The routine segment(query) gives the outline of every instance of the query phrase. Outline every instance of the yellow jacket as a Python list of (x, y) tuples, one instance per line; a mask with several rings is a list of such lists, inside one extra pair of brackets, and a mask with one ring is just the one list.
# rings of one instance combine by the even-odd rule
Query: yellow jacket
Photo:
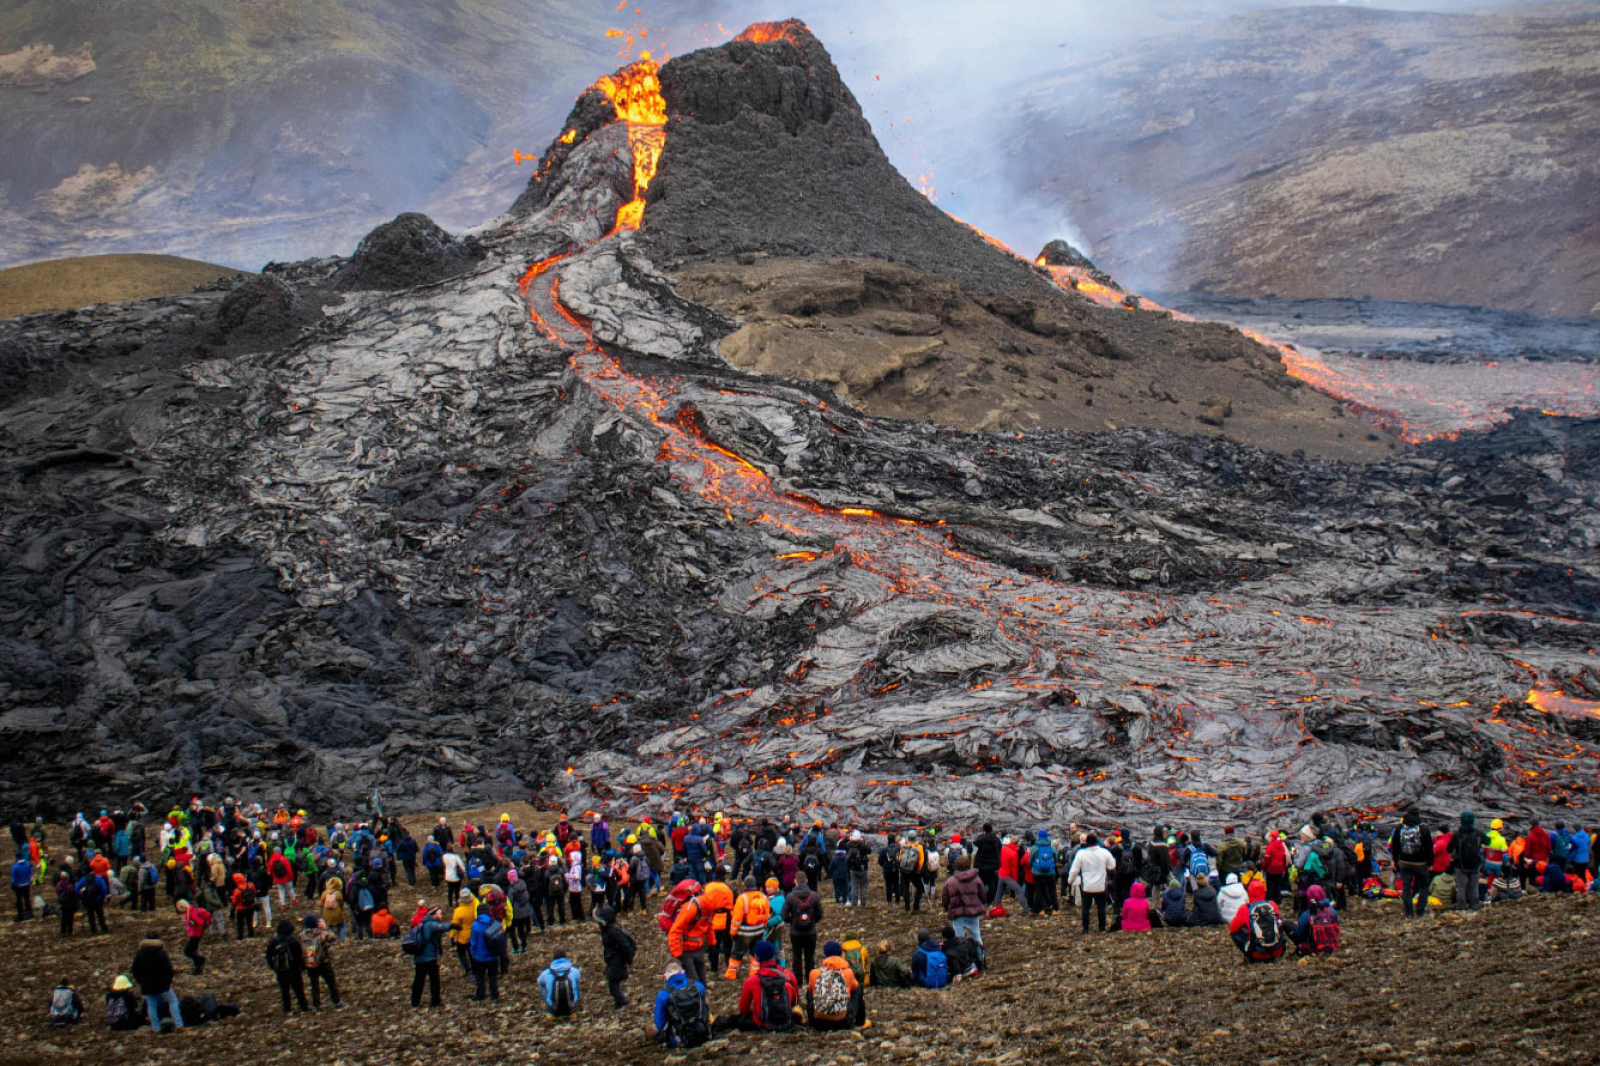
[(453, 941), (460, 945), (468, 945), (471, 935), (471, 928), (477, 916), (478, 900), (468, 891), (463, 890), (451, 918), (451, 936)]

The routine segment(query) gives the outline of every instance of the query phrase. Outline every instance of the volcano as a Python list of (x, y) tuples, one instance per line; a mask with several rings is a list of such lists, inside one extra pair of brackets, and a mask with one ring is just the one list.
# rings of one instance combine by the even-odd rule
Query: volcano
[[(1600, 726), (1600, 582), (1594, 574), (1599, 423), (1524, 412), (1492, 431), (1410, 448), (1289, 374), (1283, 351), (1231, 330), (1060, 284), (1056, 252), (1028, 263), (939, 212), (891, 170), (821, 44), (798, 22), (758, 25), (726, 45), (609, 74), (581, 96), (509, 214), (458, 237), (410, 215), (367, 238), (353, 257), (270, 267), (262, 277), (182, 297), (22, 318), (0, 325), (0, 358), (11, 392), (1, 421), (0, 732), (9, 753), (3, 801), (64, 810), (91, 794), (235, 790), (345, 806), (380, 790), (395, 808), (451, 809), (512, 795), (635, 815), (693, 803), (756, 815), (815, 810), (863, 820), (1104, 819), (1178, 811), (1198, 825), (1417, 801), (1427, 808), (1595, 812)], [(1023, 394), (1048, 372), (1075, 387), (1070, 405)]]

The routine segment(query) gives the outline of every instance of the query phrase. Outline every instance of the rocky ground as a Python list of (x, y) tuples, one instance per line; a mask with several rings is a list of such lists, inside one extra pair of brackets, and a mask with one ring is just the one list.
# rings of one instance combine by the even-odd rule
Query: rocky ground
[[(667, 954), (652, 913), (623, 919), (641, 946), (625, 1011), (614, 1012), (605, 991), (597, 934), (588, 924), (532, 938), (528, 955), (514, 958), (498, 1005), (478, 1004), (452, 960), (443, 969), (446, 1007), (412, 1013), (407, 998), (412, 967), (394, 943), (343, 946), (332, 957), (349, 1008), (282, 1020), (273, 979), (263, 963), (264, 941), (209, 943), (204, 977), (178, 977), (179, 994), (206, 991), (242, 1007), (241, 1016), (181, 1034), (110, 1033), (103, 1027), (103, 991), (127, 967), (141, 935), (159, 934), (176, 953), (178, 920), (164, 909), (153, 918), (111, 914), (111, 935), (58, 940), (53, 921), (10, 927), (9, 950), (0, 955), (0, 1065), (32, 1066), (41, 1061), (104, 1061), (134, 1053), (144, 1062), (207, 1060), (379, 1064), (487, 1059), (547, 1062), (678, 1062), (889, 1063), (957, 1060), (985, 1064), (1075, 1062), (1137, 1065), (1182, 1061), (1431, 1066), (1492, 1058), (1577, 1064), (1593, 1061), (1595, 989), (1591, 975), (1600, 960), (1594, 901), (1587, 897), (1537, 898), (1467, 914), (1439, 913), (1419, 922), (1405, 922), (1395, 902), (1361, 903), (1345, 915), (1344, 952), (1333, 958), (1244, 967), (1223, 930), (1081, 936), (1074, 916), (1004, 918), (984, 923), (991, 973), (947, 991), (870, 990), (871, 1029), (843, 1034), (727, 1035), (689, 1056), (669, 1054), (646, 1042), (643, 1029)], [(908, 959), (916, 927), (937, 921), (876, 902), (861, 910), (828, 909), (825, 895), (824, 937), (860, 930), (870, 945), (887, 938)], [(533, 982), (557, 946), (567, 951), (584, 971), (580, 1018), (557, 1026), (544, 1018)], [(53, 1031), (44, 1020), (49, 990), (64, 977), (84, 996), (88, 1017), (75, 1030)], [(735, 985), (718, 980), (711, 994), (714, 1013), (736, 1004)], [(395, 899), (442, 898), (442, 893), (400, 889)]]

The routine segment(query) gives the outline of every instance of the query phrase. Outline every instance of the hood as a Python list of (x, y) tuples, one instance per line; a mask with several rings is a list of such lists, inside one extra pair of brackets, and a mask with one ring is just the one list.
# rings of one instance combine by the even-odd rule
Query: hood
[(1238, 875), (1235, 873), (1229, 873), (1226, 878), (1225, 887), (1238, 885), (1240, 883)]
[(1184, 900), (1185, 894), (1183, 889), (1179, 887), (1169, 887), (1164, 894), (1164, 901), (1168, 903), (1181, 905)]
[(1475, 825), (1475, 813), (1470, 812), (1463, 812), (1460, 817), (1460, 825), (1462, 829), (1467, 830), (1473, 829)]
[(482, 931), (486, 932), (493, 924), (493, 920), (491, 916), (487, 914), (477, 916), (473, 923), (472, 928), (474, 932)]
[(967, 883), (979, 879), (980, 876), (977, 870), (969, 868), (970, 869), (960, 870), (952, 875), (952, 879)]
[(567, 974), (573, 967), (571, 961), (565, 958), (557, 958), (551, 962), (549, 969), (551, 973), (557, 976), (561, 976)]
[(1142, 883), (1136, 881), (1130, 888), (1131, 898), (1144, 899), (1146, 896), (1146, 886)]
[(677, 989), (687, 987), (690, 985), (689, 979), (685, 973), (679, 972), (673, 974), (665, 979), (665, 987), (669, 989)]

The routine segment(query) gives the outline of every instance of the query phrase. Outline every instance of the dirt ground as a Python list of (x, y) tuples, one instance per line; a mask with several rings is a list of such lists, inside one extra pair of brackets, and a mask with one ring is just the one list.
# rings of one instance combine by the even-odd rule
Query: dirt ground
[[(142, 935), (162, 935), (183, 972), (177, 921), (158, 893), (158, 912), (140, 917), (113, 909), (110, 935), (59, 940), (54, 919), (13, 926), (0, 962), (0, 1065), (50, 1061), (123, 1061), (130, 1050), (143, 1062), (224, 1061), (422, 1066), (424, 1062), (648, 1063), (761, 1061), (792, 1065), (947, 1061), (975, 1064), (1086, 1062), (1101, 1064), (1222, 1063), (1422, 1064), (1485, 1061), (1592, 1063), (1600, 1038), (1596, 905), (1589, 897), (1535, 898), (1470, 914), (1443, 913), (1407, 923), (1394, 902), (1361, 903), (1346, 915), (1343, 953), (1333, 958), (1244, 967), (1224, 931), (1214, 929), (1082, 936), (1075, 917), (1010, 917), (983, 923), (990, 973), (947, 990), (868, 990), (871, 1029), (838, 1034), (727, 1035), (686, 1056), (653, 1046), (643, 1033), (667, 953), (652, 911), (623, 919), (641, 946), (625, 1010), (614, 1011), (606, 994), (597, 933), (588, 923), (532, 937), (528, 954), (514, 958), (498, 1004), (476, 1002), (451, 957), (444, 960), (445, 1007), (412, 1012), (407, 999), (412, 967), (395, 942), (342, 945), (332, 957), (348, 1009), (283, 1018), (263, 955), (265, 940), (207, 942), (204, 977), (178, 976), (179, 995), (205, 991), (242, 1006), (241, 1016), (177, 1034), (109, 1033), (103, 1025), (103, 993), (127, 966)], [(917, 916), (885, 905), (874, 869), (875, 903), (859, 910), (825, 907), (823, 938), (860, 929), (870, 945), (887, 938), (908, 959), (916, 926), (939, 924), (926, 908)], [(580, 1017), (558, 1025), (545, 1019), (534, 986), (538, 974), (557, 947), (566, 949), (583, 971)], [(45, 1020), (49, 990), (65, 976), (85, 1000), (86, 1020), (71, 1030), (53, 1030)], [(733, 1009), (738, 986), (718, 979), (711, 993), (714, 1014)], [(421, 896), (442, 901), (442, 893), (393, 889), (397, 913)]]

